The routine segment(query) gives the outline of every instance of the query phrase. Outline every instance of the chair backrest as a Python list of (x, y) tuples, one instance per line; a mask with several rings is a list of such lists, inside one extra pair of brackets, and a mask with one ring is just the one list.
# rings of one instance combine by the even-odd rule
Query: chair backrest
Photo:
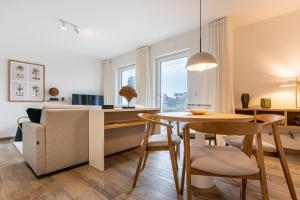
[(243, 152), (249, 156), (251, 156), (253, 141), (254, 135), (260, 133), (262, 125), (260, 124), (248, 122), (192, 122), (194, 123), (189, 123), (185, 125), (184, 132), (184, 139), (185, 147), (186, 145), (189, 150), (190, 136), (190, 129), (200, 132), (207, 133), (225, 135), (244, 135), (245, 137), (243, 143)]
[(172, 128), (173, 126), (169, 124), (164, 123), (160, 121), (160, 117), (158, 115), (146, 113), (139, 113), (138, 116), (149, 123), (153, 124), (154, 125), (159, 125), (164, 126), (168, 128)]
[(147, 121), (157, 120), (156, 119), (156, 118), (154, 114), (144, 113), (139, 113), (138, 116), (143, 119)]
[(285, 116), (281, 115), (269, 114), (259, 114), (255, 116), (255, 120), (258, 121), (264, 122), (263, 123), (263, 125), (269, 125), (282, 123), (285, 120)]
[(159, 116), (155, 115), (156, 114), (143, 113), (139, 113), (138, 116), (144, 120), (147, 121), (147, 127), (144, 135), (143, 148), (145, 148), (148, 144), (148, 140), (150, 136), (150, 135), (154, 134), (155, 128), (157, 125), (160, 126), (164, 126), (167, 128), (168, 142), (170, 145), (172, 142), (171, 138), (172, 130), (173, 126), (172, 125), (161, 122)]
[(185, 127), (199, 132), (209, 133), (213, 134), (230, 135), (254, 135), (259, 132), (260, 132), (261, 128), (261, 125), (259, 124), (247, 122), (193, 122), (185, 125)]

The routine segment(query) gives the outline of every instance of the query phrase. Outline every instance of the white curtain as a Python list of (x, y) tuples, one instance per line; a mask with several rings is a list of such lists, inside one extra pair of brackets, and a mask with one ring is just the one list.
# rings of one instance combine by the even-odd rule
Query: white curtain
[(136, 50), (136, 89), (138, 97), (137, 96), (136, 104), (148, 107), (152, 106), (151, 91), (151, 75), (150, 52), (150, 48), (149, 46), (145, 46), (140, 48)]
[(218, 67), (213, 70), (210, 74), (210, 78), (214, 79), (213, 83), (214, 87), (214, 91), (213, 98), (215, 110), (217, 112), (230, 113), (234, 113), (234, 104), (233, 81), (233, 59), (232, 34), (232, 30), (228, 18), (222, 18), (208, 24), (208, 51), (216, 58), (218, 63)]
[(113, 72), (111, 64), (111, 60), (105, 60), (102, 62), (103, 72), (102, 70), (103, 74), (102, 72), (103, 78), (102, 76), (103, 84), (104, 102), (104, 104), (110, 105), (114, 105), (114, 87)]

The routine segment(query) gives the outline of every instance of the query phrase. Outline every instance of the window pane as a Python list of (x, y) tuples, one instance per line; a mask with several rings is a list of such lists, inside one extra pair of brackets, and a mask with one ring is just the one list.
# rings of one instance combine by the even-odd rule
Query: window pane
[(182, 58), (174, 59), (169, 61), (161, 62), (161, 108), (163, 112), (171, 112), (186, 111), (187, 107), (187, 72), (185, 68), (187, 61), (187, 56)]
[[(121, 87), (125, 86), (129, 86), (135, 88), (136, 83), (135, 82), (135, 70), (136, 69), (132, 68), (130, 69), (129, 69), (121, 71)], [(123, 105), (127, 105), (127, 101), (123, 96), (121, 99), (121, 104)], [(135, 99), (133, 99), (130, 104), (131, 105), (135, 105)]]
[(121, 82), (122, 80), (121, 86), (129, 86), (135, 88), (135, 69), (130, 69), (128, 70), (122, 71), (121, 74), (121, 80), (122, 78)]

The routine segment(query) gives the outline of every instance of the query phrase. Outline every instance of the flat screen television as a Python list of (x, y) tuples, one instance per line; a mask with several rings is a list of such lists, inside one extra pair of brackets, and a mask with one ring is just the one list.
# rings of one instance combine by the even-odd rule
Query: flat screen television
[(72, 94), (72, 104), (75, 105), (89, 105), (102, 106), (104, 103), (104, 99), (103, 95), (94, 95), (78, 94)]

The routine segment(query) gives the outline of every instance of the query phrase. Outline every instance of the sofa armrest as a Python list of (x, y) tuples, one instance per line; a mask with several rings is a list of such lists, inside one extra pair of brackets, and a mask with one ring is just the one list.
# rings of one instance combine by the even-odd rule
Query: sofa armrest
[(36, 175), (40, 175), (44, 173), (46, 165), (45, 160), (46, 160), (45, 155), (45, 126), (40, 124), (29, 122), (24, 122), (22, 131), (23, 133), (23, 153), (24, 159), (29, 165), (35, 173)]

